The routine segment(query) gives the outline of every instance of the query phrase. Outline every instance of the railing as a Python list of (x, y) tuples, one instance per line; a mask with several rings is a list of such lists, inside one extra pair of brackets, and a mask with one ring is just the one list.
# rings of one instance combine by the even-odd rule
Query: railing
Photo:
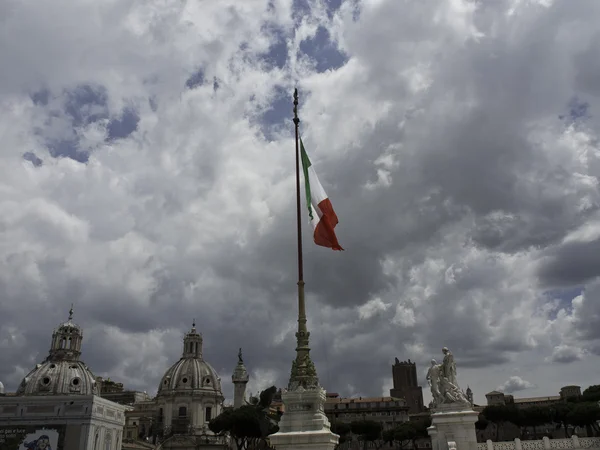
[(600, 437), (592, 437), (580, 438), (574, 435), (570, 438), (560, 439), (549, 439), (547, 436), (540, 440), (532, 440), (522, 441), (518, 438), (513, 441), (501, 442), (493, 442), (489, 440), (485, 443), (478, 443), (478, 450), (565, 450), (569, 449), (578, 450), (583, 449), (600, 450)]

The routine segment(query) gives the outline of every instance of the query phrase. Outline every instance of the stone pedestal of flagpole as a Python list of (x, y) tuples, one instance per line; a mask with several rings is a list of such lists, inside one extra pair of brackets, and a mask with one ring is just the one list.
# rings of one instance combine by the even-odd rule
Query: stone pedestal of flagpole
[(320, 387), (306, 389), (299, 387), (293, 390), (289, 390), (281, 394), (285, 409), (279, 424), (280, 428), (278, 432), (269, 436), (269, 443), (277, 450), (333, 450), (339, 442), (339, 436), (331, 432), (329, 421), (324, 412), (324, 406), (326, 398), (326, 391)]
[(428, 432), (432, 440), (432, 450), (445, 450), (449, 448), (448, 443), (453, 442), (457, 450), (477, 450), (477, 441), (475, 423), (478, 419), (478, 413), (472, 410), (469, 406), (462, 404), (442, 404), (435, 408), (431, 416), (433, 424), (429, 427)]

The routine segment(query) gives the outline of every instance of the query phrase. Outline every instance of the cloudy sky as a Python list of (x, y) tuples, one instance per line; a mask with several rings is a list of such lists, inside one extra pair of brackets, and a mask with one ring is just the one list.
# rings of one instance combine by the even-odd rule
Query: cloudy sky
[(324, 388), (348, 396), (389, 394), (393, 358), (416, 360), (422, 382), (429, 361), (446, 344), (456, 355), (461, 387), (470, 386), (481, 404), (485, 393), (499, 387), (518, 396), (556, 395), (563, 384), (597, 384), (600, 347), (600, 114), (600, 1), (594, 0), (112, 0), (0, 1), (0, 380), (13, 391), (26, 373), (47, 355), (52, 329), (66, 319), (73, 301), (76, 321), (84, 327), (83, 359), (96, 374), (126, 383), (126, 387), (154, 392), (162, 373), (181, 356), (182, 336), (195, 317), (204, 337), (204, 355), (222, 376), (226, 396), (232, 398), (231, 374), (241, 345), (252, 379), (249, 390), (286, 384), (293, 355), (296, 308), (294, 149), (291, 98), (294, 86), (300, 90), (301, 131), (307, 149), (341, 220), (337, 230), (343, 254), (315, 246), (305, 225), (305, 273), (312, 352)]

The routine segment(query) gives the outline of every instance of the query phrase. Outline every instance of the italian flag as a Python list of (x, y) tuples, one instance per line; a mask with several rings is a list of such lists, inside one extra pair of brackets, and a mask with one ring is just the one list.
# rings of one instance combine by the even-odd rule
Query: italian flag
[(341, 251), (343, 249), (338, 242), (334, 229), (338, 223), (338, 219), (334, 211), (331, 203), (320, 182), (303, 145), (302, 140), (300, 140), (302, 165), (305, 181), (306, 198), (310, 221), (314, 231), (314, 241), (317, 245), (330, 248)]

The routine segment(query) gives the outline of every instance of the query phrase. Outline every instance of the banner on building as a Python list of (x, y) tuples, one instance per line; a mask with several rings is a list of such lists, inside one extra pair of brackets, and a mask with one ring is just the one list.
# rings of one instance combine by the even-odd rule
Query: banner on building
[(64, 444), (65, 425), (55, 425), (57, 426), (48, 425), (43, 427), (38, 425), (30, 426), (6, 426), (0, 427), (0, 450), (63, 450)]

